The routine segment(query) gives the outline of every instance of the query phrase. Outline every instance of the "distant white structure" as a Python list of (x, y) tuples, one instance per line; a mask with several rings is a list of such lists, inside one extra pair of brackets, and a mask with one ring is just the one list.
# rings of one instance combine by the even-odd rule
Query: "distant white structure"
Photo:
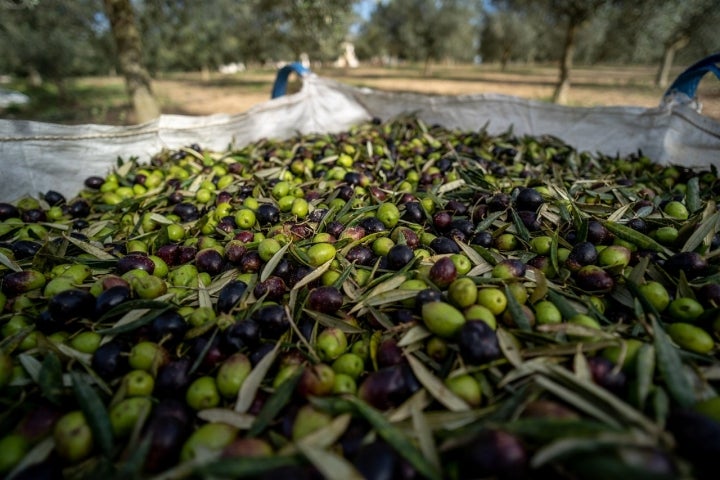
[(302, 66), (308, 69), (310, 68), (310, 60), (309, 55), (305, 52), (304, 52), (300, 54), (300, 62)]
[(0, 108), (6, 108), (15, 105), (22, 105), (26, 104), (31, 100), (28, 96), (20, 92), (15, 91), (6, 89), (0, 89)]
[(240, 72), (244, 72), (247, 68), (243, 62), (234, 62), (229, 64), (221, 65), (218, 70), (222, 74), (235, 74)]
[(359, 62), (356, 56), (355, 51), (354, 45), (350, 42), (343, 42), (341, 46), (343, 50), (343, 52), (337, 59), (334, 63), (334, 66), (340, 68), (356, 68), (359, 66)]

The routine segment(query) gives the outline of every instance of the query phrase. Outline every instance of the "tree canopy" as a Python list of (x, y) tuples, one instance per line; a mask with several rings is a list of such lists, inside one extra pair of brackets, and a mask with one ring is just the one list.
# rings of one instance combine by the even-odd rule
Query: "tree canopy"
[[(720, 40), (715, 27), (720, 17), (715, 0), (638, 0), (634, 2), (611, 0), (288, 0), (205, 0), (197, 3), (184, 0), (132, 0), (144, 47), (142, 61), (151, 74), (168, 71), (209, 70), (226, 63), (239, 62), (254, 65), (297, 60), (305, 52), (313, 62), (332, 62), (342, 51), (342, 41), (353, 40), (360, 61), (391, 62), (416, 62), (427, 66), (435, 62), (470, 62), (480, 56), (484, 62), (496, 62), (505, 67), (511, 63), (560, 62), (568, 72), (574, 63), (637, 63), (658, 65), (658, 84), (673, 61), (690, 63), (720, 49)], [(112, 36), (101, 0), (0, 0), (0, 73), (32, 75), (60, 83), (69, 76), (103, 74), (118, 65), (113, 58)], [(363, 3), (366, 14), (361, 18), (353, 7)]]

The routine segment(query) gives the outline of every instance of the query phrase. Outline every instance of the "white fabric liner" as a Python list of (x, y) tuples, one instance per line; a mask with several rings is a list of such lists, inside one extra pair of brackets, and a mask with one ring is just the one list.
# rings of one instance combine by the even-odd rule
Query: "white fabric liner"
[(635, 107), (569, 107), (495, 94), (448, 96), (390, 92), (354, 87), (315, 75), (307, 75), (299, 92), (262, 103), (244, 113), (236, 115), (187, 116), (163, 115), (155, 121), (135, 126), (82, 125), (70, 126), (28, 121), (0, 120), (0, 201), (13, 201), (27, 195), (35, 196), (54, 189), (71, 199), (82, 188), (84, 179), (92, 175), (106, 176), (119, 158), (138, 157), (142, 163), (164, 148), (172, 149), (196, 143), (207, 149), (224, 150), (231, 146), (242, 146), (262, 138), (287, 138), (297, 134), (338, 132), (375, 117), (387, 120), (398, 115), (413, 113), (427, 123), (477, 131), (485, 127), (490, 134), (500, 134), (511, 128), (516, 135), (554, 135), (580, 150), (615, 155), (626, 155), (639, 150), (661, 164), (673, 163), (693, 167), (720, 165), (720, 123), (699, 114), (688, 104), (672, 102), (650, 109)]

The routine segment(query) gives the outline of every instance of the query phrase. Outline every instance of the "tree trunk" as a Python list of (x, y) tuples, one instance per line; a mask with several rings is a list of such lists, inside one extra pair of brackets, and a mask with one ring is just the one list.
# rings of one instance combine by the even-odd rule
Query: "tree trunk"
[(553, 94), (553, 102), (560, 104), (566, 104), (570, 86), (570, 72), (572, 68), (574, 52), (576, 47), (575, 42), (576, 34), (579, 26), (578, 23), (570, 19), (568, 25), (565, 38), (563, 53), (560, 65), (560, 74), (558, 83)]
[(500, 61), (501, 65), (501, 72), (505, 72), (506, 71), (510, 56), (510, 50), (508, 47), (507, 49), (503, 49), (503, 52), (502, 52)]
[(140, 34), (135, 22), (134, 14), (130, 0), (104, 0), (105, 9), (111, 26), (116, 48), (120, 70), (125, 77), (126, 87), (134, 109), (136, 122), (143, 123), (153, 120), (160, 115), (160, 110), (151, 90), (150, 77), (147, 71), (141, 64), (142, 46)]
[(662, 59), (657, 72), (655, 80), (655, 85), (658, 87), (665, 88), (668, 86), (670, 73), (674, 59), (675, 53), (686, 46), (688, 42), (687, 37), (681, 37), (673, 41), (665, 44)]

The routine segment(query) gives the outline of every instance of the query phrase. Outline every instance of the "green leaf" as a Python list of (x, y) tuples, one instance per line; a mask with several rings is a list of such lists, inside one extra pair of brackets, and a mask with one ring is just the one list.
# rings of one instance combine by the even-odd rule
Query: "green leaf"
[(686, 193), (685, 202), (688, 209), (691, 214), (699, 210), (702, 206), (699, 189), (699, 177), (694, 175), (686, 184), (687, 188)]
[(548, 299), (557, 307), (561, 314), (564, 319), (570, 319), (578, 313), (576, 309), (569, 303), (563, 295), (551, 289), (548, 292)]
[(351, 397), (347, 400), (352, 403), (360, 414), (371, 424), (377, 434), (387, 442), (423, 476), (432, 480), (441, 480), (442, 477), (440, 473), (403, 433), (387, 421), (383, 414), (356, 397)]
[(529, 242), (530, 238), (530, 234), (527, 228), (513, 208), (511, 211), (515, 228), (518, 234), (523, 241)]
[(254, 437), (262, 433), (276, 418), (278, 414), (289, 402), (302, 375), (302, 370), (301, 370), (285, 380), (276, 390), (264, 404), (254, 421), (251, 427), (246, 436)]
[(640, 410), (644, 409), (647, 398), (653, 387), (653, 379), (655, 374), (656, 356), (654, 347), (649, 344), (644, 344), (639, 348), (637, 355), (636, 363), (637, 381), (635, 385), (637, 400)]
[(629, 242), (635, 244), (638, 248), (648, 250), (670, 254), (672, 253), (668, 249), (657, 242), (653, 239), (627, 226), (618, 223), (605, 221), (601, 223), (612, 233), (621, 239)]
[(61, 401), (60, 396), (64, 387), (63, 382), (63, 377), (62, 366), (57, 356), (53, 352), (49, 352), (44, 358), (38, 379), (38, 383), (45, 397), (52, 402), (59, 405)]
[(258, 476), (281, 467), (286, 467), (295, 466), (300, 464), (300, 459), (295, 456), (276, 456), (265, 457), (247, 457), (225, 458), (195, 468), (193, 472), (202, 478), (216, 477), (217, 478), (242, 478)]
[(355, 468), (350, 462), (343, 457), (330, 451), (306, 445), (302, 443), (298, 443), (297, 445), (302, 454), (313, 464), (324, 478), (330, 480), (362, 480), (365, 478)]
[(290, 247), (292, 243), (288, 241), (288, 243), (281, 247), (268, 261), (265, 265), (261, 273), (260, 278), (260, 282), (264, 282), (272, 273), (283, 258), (285, 253)]
[(452, 411), (465, 411), (470, 409), (470, 406), (462, 399), (446, 387), (442, 381), (437, 377), (419, 360), (412, 354), (407, 354), (406, 357), (413, 372), (421, 384), (430, 392), (432, 396), (447, 408)]
[(237, 399), (234, 410), (240, 413), (246, 413), (250, 407), (260, 386), (274, 362), (280, 348), (281, 342), (279, 340), (274, 349), (263, 357), (254, 367), (243, 383), (238, 393)]
[(515, 324), (523, 331), (530, 331), (531, 329), (530, 322), (525, 312), (520, 304), (512, 293), (508, 285), (505, 285), (505, 294), (507, 298), (507, 307)]
[(683, 252), (687, 252), (694, 251), (697, 247), (701, 245), (706, 238), (711, 238), (718, 230), (718, 225), (720, 225), (720, 212), (716, 212), (706, 219), (695, 229), (690, 237), (686, 241), (681, 250)]
[(655, 317), (653, 315), (652, 322), (652, 326), (654, 334), (654, 345), (657, 355), (657, 363), (660, 373), (665, 381), (670, 396), (682, 407), (688, 407), (694, 404), (696, 400), (693, 392), (693, 388), (688, 378), (685, 374), (683, 364), (678, 350), (673, 344), (669, 337)]
[(112, 428), (108, 413), (102, 400), (93, 388), (89, 386), (83, 381), (83, 377), (76, 372), (71, 372), (74, 393), (77, 401), (87, 421), (94, 440), (99, 446), (101, 451), (107, 458), (111, 458), (113, 447), (113, 435)]

